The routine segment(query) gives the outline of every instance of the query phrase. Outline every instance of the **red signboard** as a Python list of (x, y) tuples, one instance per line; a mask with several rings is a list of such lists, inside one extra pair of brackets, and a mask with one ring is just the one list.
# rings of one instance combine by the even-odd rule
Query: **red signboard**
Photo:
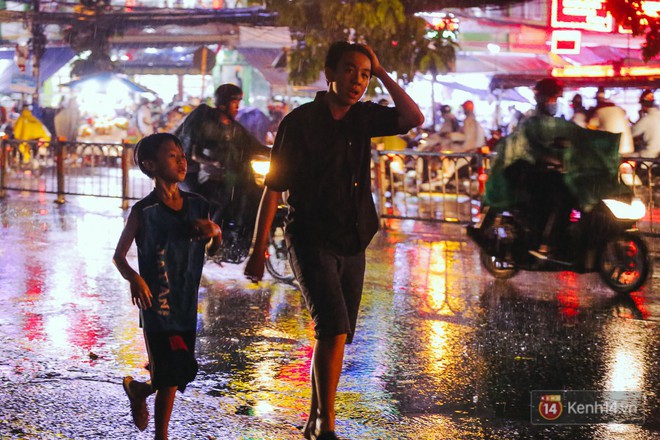
[(613, 20), (611, 16), (605, 9), (605, 0), (552, 0), (551, 11), (551, 27), (557, 28), (582, 29), (603, 32), (611, 32), (613, 28)]
[(581, 31), (577, 30), (553, 30), (551, 42), (551, 52), (557, 54), (580, 54)]
[[(581, 29), (599, 32), (612, 32), (614, 28), (614, 24), (612, 16), (607, 12), (605, 6), (607, 0), (552, 0), (551, 5), (551, 27), (557, 29)], [(648, 0), (642, 2), (642, 9), (648, 16), (656, 16), (660, 10), (660, 0)], [(622, 29), (618, 29), (619, 32), (627, 32)]]

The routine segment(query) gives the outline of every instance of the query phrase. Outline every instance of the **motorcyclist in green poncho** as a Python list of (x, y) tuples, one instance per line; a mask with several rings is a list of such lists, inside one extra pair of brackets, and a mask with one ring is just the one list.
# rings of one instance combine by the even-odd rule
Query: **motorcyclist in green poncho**
[(618, 143), (620, 135), (606, 132), (584, 129), (569, 121), (554, 116), (557, 110), (557, 100), (563, 93), (563, 83), (553, 78), (545, 78), (537, 83), (534, 88), (537, 105), (533, 115), (523, 120), (516, 131), (498, 143), (497, 153), (486, 188), (483, 204), (499, 209), (507, 209), (519, 206), (532, 217), (532, 223), (541, 235), (539, 250), (529, 252), (538, 258), (547, 259), (558, 231), (568, 223), (572, 208), (578, 206), (582, 209), (588, 210), (596, 204), (602, 195), (618, 188)]

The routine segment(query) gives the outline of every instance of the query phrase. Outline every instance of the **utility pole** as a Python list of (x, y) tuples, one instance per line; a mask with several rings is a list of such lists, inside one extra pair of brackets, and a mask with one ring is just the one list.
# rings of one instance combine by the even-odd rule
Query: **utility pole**
[(44, 34), (44, 25), (40, 24), (40, 0), (32, 0), (32, 6), (34, 14), (34, 18), (31, 25), (31, 29), (32, 37), (29, 42), (33, 57), (33, 70), (32, 72), (35, 79), (35, 90), (33, 94), (33, 110), (37, 110), (39, 106), (40, 76), (40, 61), (44, 54), (46, 43), (46, 38)]

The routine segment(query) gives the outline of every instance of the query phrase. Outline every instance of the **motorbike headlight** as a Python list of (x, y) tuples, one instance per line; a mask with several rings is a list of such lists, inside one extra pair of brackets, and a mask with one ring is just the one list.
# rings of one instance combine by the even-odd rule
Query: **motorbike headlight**
[(634, 220), (638, 220), (642, 218), (646, 215), (646, 208), (643, 202), (639, 199), (635, 199), (629, 204), (618, 200), (610, 199), (604, 199), (603, 201), (608, 208), (609, 208), (613, 215), (619, 219)]
[(265, 160), (252, 160), (251, 163), (252, 170), (253, 170), (255, 174), (265, 177), (269, 170), (270, 162), (271, 161)]

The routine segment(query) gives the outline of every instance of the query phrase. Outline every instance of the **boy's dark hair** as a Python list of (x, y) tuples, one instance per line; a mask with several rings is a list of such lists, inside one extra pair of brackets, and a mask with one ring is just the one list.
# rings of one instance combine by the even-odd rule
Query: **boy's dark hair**
[(355, 43), (349, 43), (345, 41), (337, 41), (330, 46), (325, 61), (325, 67), (335, 71), (338, 66), (339, 62), (344, 54), (348, 52), (359, 52), (368, 57), (373, 65), (373, 61), (370, 53), (363, 45)]
[(142, 138), (136, 145), (134, 151), (134, 158), (135, 162), (143, 173), (152, 179), (155, 176), (144, 166), (143, 162), (149, 160), (156, 160), (157, 155), (159, 150), (164, 143), (169, 140), (175, 143), (178, 147), (183, 148), (181, 142), (178, 137), (170, 133), (154, 133)]

